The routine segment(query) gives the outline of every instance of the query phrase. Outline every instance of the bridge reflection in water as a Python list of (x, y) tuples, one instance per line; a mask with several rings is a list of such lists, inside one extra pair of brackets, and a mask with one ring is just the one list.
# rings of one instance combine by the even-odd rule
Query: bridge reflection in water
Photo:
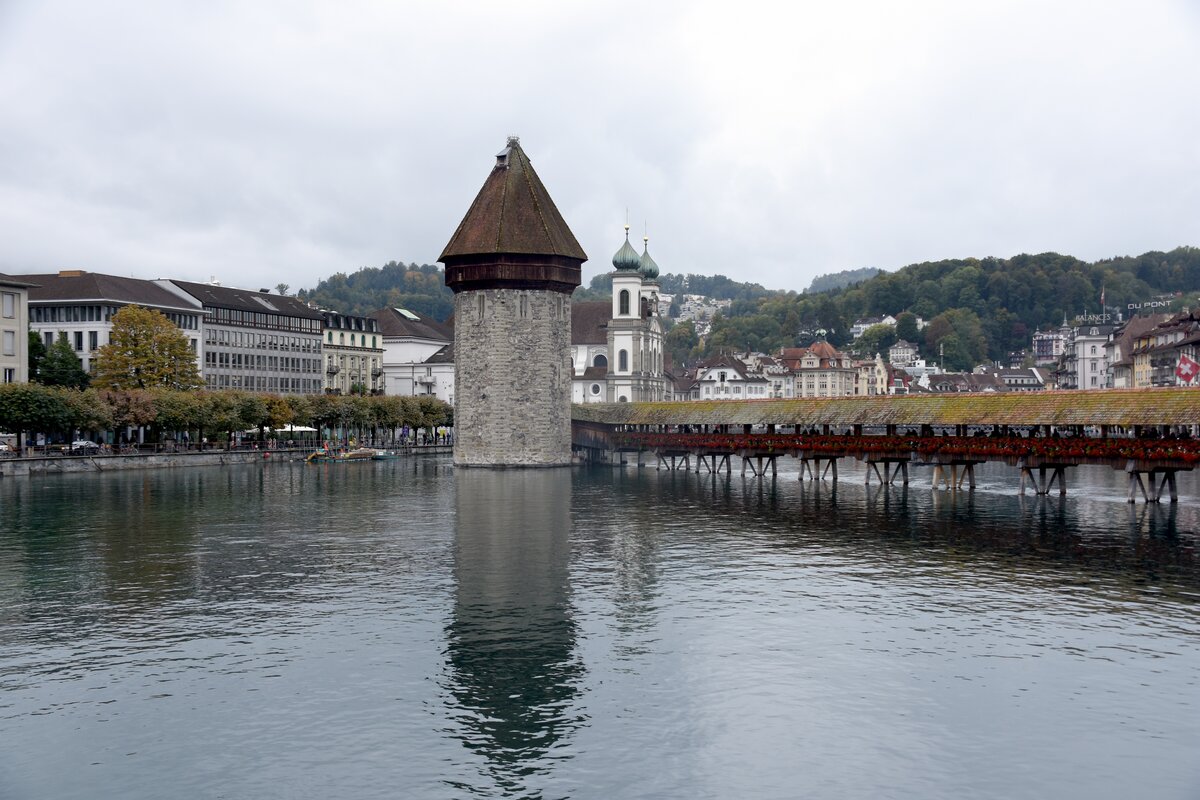
[(780, 455), (800, 459), (800, 479), (838, 481), (838, 459), (852, 458), (867, 464), (866, 483), (909, 484), (909, 466), (932, 466), (932, 484), (954, 490), (975, 488), (975, 466), (987, 462), (1003, 462), (1019, 469), (1021, 495), (1029, 483), (1036, 494), (1066, 493), (1066, 469), (1086, 464), (1109, 466), (1128, 475), (1128, 501), (1160, 502), (1165, 492), (1174, 503), (1178, 500), (1177, 473), (1191, 471), (1200, 459), (1200, 391), (1184, 388), (940, 396), (874, 397), (798, 400), (615, 404), (575, 406), (573, 417), (573, 443), (578, 456), (590, 462), (624, 463), (631, 453), (641, 467), (649, 454), (659, 469), (732, 473), (734, 460), (741, 460), (741, 474), (776, 474)]

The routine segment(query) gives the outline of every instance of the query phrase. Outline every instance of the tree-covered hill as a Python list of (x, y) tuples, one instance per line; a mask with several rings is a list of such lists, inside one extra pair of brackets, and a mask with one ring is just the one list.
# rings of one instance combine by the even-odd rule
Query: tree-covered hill
[(806, 293), (819, 293), (847, 287), (871, 278), (883, 271), (877, 268), (866, 267), (858, 269), (848, 270), (822, 275), (814, 278)]
[(834, 345), (848, 345), (849, 329), (856, 319), (910, 311), (930, 323), (919, 343), (931, 356), (944, 347), (946, 367), (965, 369), (985, 359), (1002, 361), (1009, 352), (1029, 347), (1032, 332), (1084, 313), (1099, 313), (1102, 289), (1108, 311), (1128, 313), (1127, 306), (1162, 295), (1195, 296), (1200, 289), (1200, 248), (1181, 247), (1169, 252), (1150, 252), (1134, 257), (1121, 257), (1089, 263), (1057, 253), (1025, 254), (1010, 258), (956, 259), (914, 264), (893, 272), (886, 272), (849, 287), (816, 294), (775, 293), (749, 303), (735, 302), (728, 315), (716, 319), (702, 352), (749, 347), (762, 350), (807, 343), (816, 330), (824, 330)]
[(442, 268), (435, 265), (405, 264), (393, 261), (379, 268), (365, 267), (351, 274), (340, 272), (320, 281), (314, 289), (298, 291), (297, 297), (320, 307), (351, 315), (365, 315), (381, 308), (390, 307), (404, 308), (423, 316), (428, 316), (440, 321), (447, 319), (453, 312), (453, 293), (445, 286)]
[[(722, 276), (664, 274), (659, 280), (664, 294), (695, 294), (733, 301), (728, 312), (715, 318), (710, 334), (686, 353), (691, 359), (722, 350), (747, 349), (766, 351), (810, 343), (820, 330), (836, 346), (850, 345), (849, 328), (857, 319), (910, 312), (929, 322), (916, 341), (929, 357), (944, 349), (946, 367), (966, 369), (984, 360), (1004, 360), (1008, 353), (1028, 347), (1033, 332), (1085, 313), (1099, 313), (1102, 289), (1109, 312), (1129, 313), (1126, 306), (1164, 295), (1180, 295), (1180, 305), (1200, 291), (1200, 247), (1180, 247), (1174, 250), (1088, 262), (1057, 253), (1023, 254), (1011, 258), (953, 259), (915, 264), (826, 291), (777, 292)], [(390, 262), (382, 267), (335, 274), (299, 296), (318, 305), (345, 313), (363, 314), (392, 305), (443, 320), (453, 312), (453, 297), (438, 266)], [(576, 291), (575, 300), (608, 299), (611, 291), (611, 274), (601, 274)], [(883, 345), (885, 340), (872, 339), (871, 346)]]

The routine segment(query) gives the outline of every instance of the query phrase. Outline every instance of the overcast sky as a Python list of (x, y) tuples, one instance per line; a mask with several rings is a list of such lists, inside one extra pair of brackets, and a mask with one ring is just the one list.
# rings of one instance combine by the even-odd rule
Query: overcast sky
[(311, 287), (326, 275), (394, 261), (434, 263), (476, 194), (509, 134), (516, 134), (586, 253), (585, 278), (609, 269), (628, 213), (637, 245), (645, 229), (662, 271), (726, 275), (776, 288), (803, 290), (817, 274), (868, 266), (893, 269), (918, 261), (1053, 250), (1089, 260), (1200, 243), (1200, 8), (1193, 0), (970, 2), (402, 3), (74, 2), (0, 0), (0, 272), (22, 273), (74, 268), (147, 278), (217, 279), (227, 285)]

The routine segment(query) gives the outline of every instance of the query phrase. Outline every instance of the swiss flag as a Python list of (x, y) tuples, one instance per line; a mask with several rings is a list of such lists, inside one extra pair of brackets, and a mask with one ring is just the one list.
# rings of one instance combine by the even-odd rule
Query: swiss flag
[(1176, 376), (1185, 383), (1192, 383), (1200, 373), (1200, 363), (1186, 355), (1181, 353), (1179, 359), (1175, 372)]

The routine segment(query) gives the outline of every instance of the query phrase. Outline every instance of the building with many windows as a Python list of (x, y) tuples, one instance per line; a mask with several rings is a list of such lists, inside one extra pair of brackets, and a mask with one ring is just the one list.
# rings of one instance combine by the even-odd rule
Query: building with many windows
[(203, 345), (201, 334), (204, 311), (197, 300), (170, 290), (160, 282), (115, 276), (78, 270), (64, 270), (54, 274), (38, 274), (20, 276), (37, 285), (29, 288), (29, 329), (40, 334), (48, 347), (64, 334), (87, 372), (91, 372), (96, 352), (109, 341), (113, 316), (126, 305), (135, 305), (160, 312), (182, 330), (197, 356), (198, 366), (203, 363)]
[(356, 391), (360, 393), (383, 394), (384, 376), (382, 365), (384, 351), (381, 333), (376, 318), (346, 315), (330, 311), (322, 311), (324, 332), (323, 353), (325, 366), (324, 392), (331, 394), (349, 394)]
[(814, 343), (806, 348), (783, 348), (778, 357), (778, 361), (788, 367), (795, 376), (795, 397), (838, 397), (855, 395), (858, 382), (858, 371), (849, 356), (837, 350), (827, 342), (822, 340)]
[(200, 303), (205, 316), (202, 376), (210, 389), (234, 389), (285, 394), (318, 394), (323, 391), (322, 314), (293, 297), (200, 283), (162, 280), (154, 282), (181, 299)]
[(0, 273), (0, 383), (28, 382), (28, 334), (29, 326), (28, 291), (36, 285)]

